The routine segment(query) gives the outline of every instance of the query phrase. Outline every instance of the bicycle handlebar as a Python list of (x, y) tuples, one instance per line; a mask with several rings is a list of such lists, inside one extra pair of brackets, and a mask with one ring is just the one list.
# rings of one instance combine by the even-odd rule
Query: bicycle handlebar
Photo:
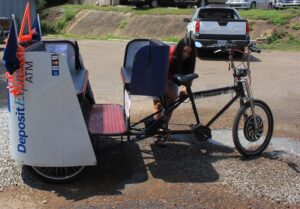
[[(234, 43), (228, 42), (222, 45), (218, 44), (213, 44), (206, 47), (211, 48), (220, 48), (220, 49), (215, 51), (215, 53), (221, 52), (228, 51), (231, 49), (233, 49), (237, 47), (238, 45)], [(259, 53), (261, 53), (261, 49), (258, 49), (254, 43), (252, 43), (248, 45), (249, 50), (252, 52)]]

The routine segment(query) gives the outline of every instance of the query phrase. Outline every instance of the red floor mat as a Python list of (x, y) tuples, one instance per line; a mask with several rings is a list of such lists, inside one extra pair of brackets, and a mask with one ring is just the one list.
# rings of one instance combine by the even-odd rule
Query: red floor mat
[(90, 116), (88, 126), (89, 132), (92, 134), (107, 135), (111, 135), (124, 134), (126, 131), (125, 118), (124, 120), (123, 108), (121, 105), (115, 104), (100, 104), (96, 105), (93, 105), (90, 112)]

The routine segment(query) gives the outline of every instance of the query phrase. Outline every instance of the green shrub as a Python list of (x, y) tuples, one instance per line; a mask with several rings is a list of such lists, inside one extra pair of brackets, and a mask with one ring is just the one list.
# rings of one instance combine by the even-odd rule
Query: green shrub
[(67, 8), (65, 12), (65, 21), (67, 22), (73, 19), (76, 14), (76, 11), (72, 9)]
[(61, 33), (67, 24), (67, 23), (73, 19), (77, 12), (77, 10), (74, 10), (70, 8), (65, 8), (62, 16), (56, 19), (56, 21), (52, 22), (51, 23), (45, 20), (49, 12), (46, 10), (43, 11), (42, 16), (41, 26), (43, 31), (46, 33), (57, 33), (57, 34)]
[(256, 20), (266, 20), (276, 25), (281, 25), (288, 24), (291, 19), (295, 17), (300, 15), (300, 10), (295, 9), (277, 10), (265, 10), (258, 9), (254, 10), (246, 10), (240, 11), (241, 16), (242, 16), (247, 19)]
[(300, 28), (300, 24), (294, 24), (290, 27), (294, 30), (299, 30)]
[(274, 31), (271, 36), (270, 35), (267, 39), (267, 43), (270, 44), (278, 41), (279, 40), (283, 39), (284, 38), (286, 34), (283, 32)]
[(46, 0), (35, 0), (37, 12), (40, 13), (44, 10), (46, 4)]
[(119, 25), (119, 29), (124, 29), (126, 27), (127, 23), (127, 21), (123, 19), (122, 19)]

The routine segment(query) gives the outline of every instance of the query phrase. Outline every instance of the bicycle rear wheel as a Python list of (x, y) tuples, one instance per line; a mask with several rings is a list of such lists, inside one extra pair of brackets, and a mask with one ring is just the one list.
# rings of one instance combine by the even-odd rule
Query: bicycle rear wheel
[(233, 140), (236, 148), (243, 156), (248, 157), (253, 157), (258, 155), (262, 153), (267, 147), (271, 139), (273, 132), (273, 127), (274, 125), (272, 112), (271, 111), (267, 104), (262, 101), (258, 100), (253, 100), (257, 124), (257, 130), (255, 127), (254, 118), (251, 110), (250, 101), (241, 106), (234, 120), (232, 134), (233, 132)]
[(32, 166), (32, 168), (36, 175), (41, 179), (47, 182), (52, 183), (66, 183), (72, 181), (76, 179), (81, 175), (85, 168), (85, 166), (64, 167), (40, 167)]

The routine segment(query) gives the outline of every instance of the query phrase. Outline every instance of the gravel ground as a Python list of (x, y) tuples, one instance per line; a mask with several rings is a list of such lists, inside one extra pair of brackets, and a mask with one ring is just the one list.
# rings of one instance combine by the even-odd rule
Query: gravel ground
[(278, 203), (300, 205), (300, 162), (297, 158), (290, 156), (287, 158), (283, 158), (276, 156), (274, 156), (270, 153), (258, 159), (247, 161), (242, 161), (238, 158), (219, 161), (213, 165), (220, 174), (220, 178), (221, 182), (230, 187), (236, 194), (241, 195), (248, 194), (253, 197), (257, 196), (274, 201)]
[[(186, 144), (195, 144), (195, 140), (190, 137), (183, 137), (177, 142), (173, 142), (167, 149), (158, 149), (149, 144), (149, 140), (141, 143), (139, 148), (153, 153), (156, 163), (160, 166), (148, 166), (154, 178), (171, 179), (176, 182), (180, 182), (183, 176), (191, 181), (198, 181), (199, 176), (193, 176), (192, 173), (198, 173), (201, 169), (201, 181), (220, 183), (225, 186), (228, 186), (232, 192), (242, 198), (257, 197), (261, 198), (285, 205), (296, 205), (300, 206), (300, 159), (294, 156), (284, 153), (280, 151), (268, 150), (262, 157), (250, 160), (242, 160), (239, 154), (230, 148), (216, 147), (216, 145), (206, 143), (194, 146), (186, 146)], [(21, 187), (43, 188), (47, 185), (39, 181), (29, 172), (11, 158), (9, 151), (8, 129), (7, 118), (7, 109), (0, 109), (0, 122), (1, 126), (0, 145), (1, 156), (0, 161), (0, 187), (1, 191), (6, 187), (17, 185)], [(199, 155), (199, 145), (203, 156)], [(144, 159), (147, 159), (148, 154), (143, 154)], [(163, 169), (168, 166), (169, 172)], [(174, 170), (178, 171), (175, 175)], [(177, 153), (176, 157), (173, 153)], [(144, 163), (149, 165), (149, 162)], [(191, 154), (186, 155), (187, 152)]]
[[(167, 165), (176, 158), (181, 158), (183, 165), (173, 165), (178, 168), (171, 170), (177, 170), (187, 174), (192, 173), (197, 173), (197, 167), (200, 166), (208, 171), (201, 173), (201, 180), (209, 179), (210, 182), (213, 175), (219, 175), (215, 179), (220, 183), (229, 187), (232, 192), (242, 198), (257, 197), (286, 205), (290, 204), (300, 206), (300, 158), (285, 152), (268, 148), (261, 157), (252, 159), (245, 159), (241, 158), (240, 154), (228, 147), (218, 146), (208, 143), (203, 143), (196, 146), (192, 146), (186, 150), (179, 149), (163, 150), (161, 154), (161, 161), (166, 161), (170, 160), (170, 162), (163, 162)], [(182, 139), (186, 142), (194, 144), (195, 143), (195, 139)], [(183, 153), (187, 152), (193, 153), (188, 157)], [(203, 157), (199, 157), (199, 148), (203, 155)], [(178, 153), (176, 157), (172, 156), (174, 153)], [(184, 142), (180, 142), (178, 145), (182, 144)], [(197, 155), (198, 159), (194, 156)], [(199, 177), (191, 177), (195, 178)]]
[[(23, 193), (28, 194), (28, 203), (34, 198), (40, 198), (41, 205), (49, 194), (55, 196), (54, 201), (60, 197), (65, 200), (60, 200), (64, 205), (66, 200), (76, 201), (84, 200), (82, 209), (91, 205), (85, 204), (91, 201), (103, 206), (103, 200), (108, 199), (112, 201), (106, 205), (113, 208), (115, 202), (120, 199), (120, 208), (124, 208), (123, 202), (130, 202), (131, 194), (136, 202), (135, 195), (144, 202), (141, 207), (153, 207), (157, 206), (166, 207), (165, 203), (159, 204), (156, 196), (161, 196), (170, 202), (175, 198), (181, 208), (198, 208), (199, 198), (207, 202), (207, 208), (232, 208), (230, 204), (238, 205), (240, 200), (247, 199), (246, 203), (259, 202), (256, 208), (274, 208), (273, 203), (281, 209), (290, 206), (294, 208), (300, 208), (300, 158), (281, 151), (269, 149), (261, 157), (249, 160), (242, 159), (236, 151), (230, 148), (204, 143), (194, 146), (185, 146), (190, 144), (195, 145), (195, 140), (186, 136), (179, 142), (173, 142), (166, 148), (158, 148), (152, 144), (152, 139), (141, 142), (135, 152), (126, 151), (127, 155), (117, 154), (116, 161), (109, 158), (107, 162), (97, 167), (92, 168), (92, 172), (88, 172), (79, 182), (75, 182), (67, 187), (47, 184), (36, 179), (29, 170), (14, 161), (10, 156), (9, 147), (7, 109), (4, 104), (8, 103), (2, 100), (5, 94), (5, 84), (0, 76), (0, 191), (6, 190), (0, 194), (0, 198), (4, 197), (0, 204), (7, 202), (5, 198), (15, 194), (14, 188), (17, 188), (16, 198), (19, 199), (18, 193), (20, 188), (25, 188)], [(290, 108), (284, 108), (280, 102), (271, 100), (276, 96), (270, 94), (270, 98), (266, 100), (272, 104), (278, 116), (277, 125), (281, 121), (279, 127), (290, 132), (288, 128), (297, 125), (298, 115), (294, 114), (295, 120), (291, 119), (291, 114), (285, 112)], [(101, 75), (94, 73), (93, 79), (95, 92), (100, 92), (106, 87), (107, 83), (96, 82)], [(207, 79), (213, 83), (221, 82), (210, 79), (224, 79), (212, 73), (213, 78)], [(153, 191), (152, 198), (142, 194), (140, 190), (146, 193)], [(209, 188), (213, 191), (207, 193), (217, 197), (211, 199), (206, 193)], [(101, 69), (111, 65), (112, 61), (108, 59), (106, 66), (98, 68)], [(288, 100), (283, 105), (300, 103)], [(219, 206), (212, 207), (216, 200), (221, 201)], [(108, 95), (113, 98), (119, 98), (109, 91)], [(218, 194), (228, 190), (229, 187), (231, 194)], [(261, 206), (261, 200), (265, 200), (266, 207)], [(117, 69), (120, 63), (116, 63), (112, 68)], [(291, 94), (288, 99), (299, 98)], [(87, 57), (87, 60), (97, 60), (93, 58)], [(94, 65), (90, 64), (89, 68), (93, 69)], [(286, 95), (279, 91), (278, 95)], [(227, 201), (227, 196), (233, 199)], [(133, 208), (130, 203), (127, 208)], [(171, 191), (167, 191), (166, 187), (169, 187)], [(278, 72), (271, 75), (280, 75)], [(258, 86), (264, 82), (258, 82)], [(265, 92), (257, 92), (265, 95)], [(219, 65), (218, 61), (213, 64)], [(294, 135), (299, 137), (298, 132)], [(122, 50), (120, 56), (124, 55)], [(258, 77), (264, 79), (263, 75)], [(89, 51), (89, 48), (82, 48)], [(297, 126), (294, 130), (299, 130)]]
[(22, 167), (12, 159), (9, 150), (9, 139), (8, 120), (8, 116), (7, 109), (2, 108), (4, 109), (0, 109), (0, 162), (0, 190), (3, 190), (3, 187), (14, 185), (22, 184)]

